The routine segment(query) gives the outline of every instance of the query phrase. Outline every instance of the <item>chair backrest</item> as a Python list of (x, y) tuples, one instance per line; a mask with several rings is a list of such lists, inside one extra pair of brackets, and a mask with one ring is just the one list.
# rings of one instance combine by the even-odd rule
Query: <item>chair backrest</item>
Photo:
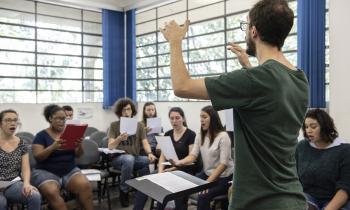
[(34, 139), (34, 135), (33, 134), (29, 132), (26, 132), (22, 131), (24, 132), (19, 132), (15, 135), (18, 137), (22, 139), (27, 143), (30, 143), (31, 144)]
[(106, 132), (101, 131), (97, 131), (91, 134), (89, 139), (97, 143), (98, 146), (101, 147), (103, 139), (103, 138), (107, 136)]
[(102, 140), (102, 142), (101, 147), (104, 148), (108, 148), (108, 139), (109, 141), (108, 136), (105, 136)]
[(87, 127), (84, 134), (84, 137), (91, 136), (91, 134), (97, 131), (98, 131), (98, 129), (94, 127)]
[(32, 147), (32, 145), (30, 145), (29, 147), (28, 145), (28, 150), (29, 158), (30, 166), (31, 168), (35, 168), (36, 164), (37, 164), (36, 160), (33, 154)]
[(100, 154), (98, 150), (98, 145), (93, 141), (87, 139), (82, 141), (82, 146), (84, 151), (83, 155), (82, 155), (78, 158), (76, 160), (77, 165), (83, 168), (85, 168), (99, 161), (100, 157)]

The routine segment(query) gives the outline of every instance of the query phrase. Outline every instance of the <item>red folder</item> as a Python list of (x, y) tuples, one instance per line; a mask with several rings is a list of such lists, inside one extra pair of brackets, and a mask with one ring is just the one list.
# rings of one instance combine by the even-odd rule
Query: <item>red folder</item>
[(80, 125), (72, 124), (67, 124), (61, 136), (59, 137), (64, 140), (65, 140), (65, 142), (62, 147), (67, 150), (72, 150), (76, 148), (76, 143), (79, 139), (83, 138), (85, 131), (88, 126), (87, 124)]

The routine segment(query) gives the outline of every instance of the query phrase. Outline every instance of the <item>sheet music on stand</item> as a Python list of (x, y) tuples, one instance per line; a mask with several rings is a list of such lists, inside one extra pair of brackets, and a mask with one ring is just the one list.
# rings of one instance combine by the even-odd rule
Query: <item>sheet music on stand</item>
[(149, 175), (137, 178), (136, 179), (138, 180), (147, 179), (156, 184), (173, 193), (178, 192), (192, 188), (196, 187), (198, 185), (183, 178), (174, 174), (169, 172), (164, 172), (166, 173), (161, 173)]

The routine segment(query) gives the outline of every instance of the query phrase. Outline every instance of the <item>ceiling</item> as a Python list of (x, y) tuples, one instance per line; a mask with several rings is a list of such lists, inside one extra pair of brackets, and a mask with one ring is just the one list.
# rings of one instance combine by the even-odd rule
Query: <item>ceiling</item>
[(42, 2), (46, 2), (55, 4), (68, 5), (77, 7), (81, 8), (97, 10), (103, 9), (107, 9), (121, 11), (125, 10), (126, 11), (132, 9), (140, 9), (144, 8), (149, 7), (156, 4), (163, 4), (169, 2), (171, 2), (171, 0), (36, 0)]

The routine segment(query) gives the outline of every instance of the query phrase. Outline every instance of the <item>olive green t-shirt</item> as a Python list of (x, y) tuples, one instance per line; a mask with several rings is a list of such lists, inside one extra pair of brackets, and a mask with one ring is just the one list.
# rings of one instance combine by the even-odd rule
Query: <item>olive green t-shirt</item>
[[(138, 155), (140, 155), (140, 151), (142, 144), (142, 140), (146, 138), (146, 134), (145, 129), (142, 123), (138, 122), (136, 133), (135, 135), (128, 136), (127, 140), (125, 141), (120, 142), (116, 149), (124, 150), (127, 154)], [(120, 134), (120, 121), (115, 121), (110, 124), (109, 132), (108, 134), (108, 138), (115, 138), (119, 136)]]
[(215, 78), (206, 78), (205, 83), (211, 102), (216, 110), (234, 108), (235, 150), (235, 167), (233, 181), (233, 192), (230, 209), (241, 210), (294, 210), (305, 209), (306, 204), (296, 170), (295, 151), (298, 136), (308, 105), (308, 83), (303, 71), (295, 71), (274, 60), (268, 60), (263, 64), (253, 68), (234, 71)]

